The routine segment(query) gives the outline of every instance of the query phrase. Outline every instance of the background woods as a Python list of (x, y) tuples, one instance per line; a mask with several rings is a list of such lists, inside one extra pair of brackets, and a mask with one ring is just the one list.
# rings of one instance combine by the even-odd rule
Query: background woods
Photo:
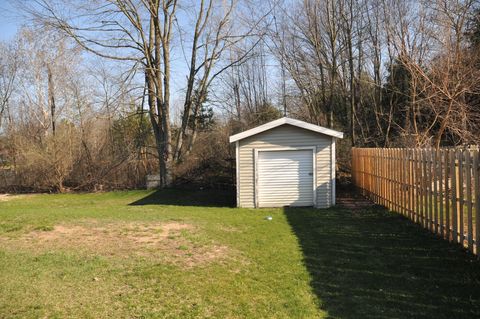
[(0, 47), (0, 187), (19, 190), (52, 191), (138, 187), (144, 184), (146, 174), (160, 174), (162, 187), (177, 183), (217, 186), (231, 183), (233, 154), (228, 144), (228, 135), (285, 115), (347, 132), (347, 137), (339, 147), (339, 155), (346, 158), (348, 146), (397, 147), (434, 147), (478, 144), (480, 124), (480, 3), (473, 0), (424, 0), (420, 1), (386, 0), (225, 1), (139, 0), (93, 1), (38, 0), (17, 2), (25, 25), (14, 38), (2, 41)]

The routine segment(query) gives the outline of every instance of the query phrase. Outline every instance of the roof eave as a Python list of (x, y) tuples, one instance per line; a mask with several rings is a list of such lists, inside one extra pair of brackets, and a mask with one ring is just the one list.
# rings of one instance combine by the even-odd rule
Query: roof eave
[(301, 121), (284, 117), (279, 119), (278, 119), (240, 133), (230, 136), (229, 139), (230, 143), (232, 143), (243, 139), (263, 132), (281, 125), (287, 124), (301, 128), (321, 134), (331, 136), (337, 138), (343, 138), (344, 134), (341, 132), (322, 127), (312, 124)]

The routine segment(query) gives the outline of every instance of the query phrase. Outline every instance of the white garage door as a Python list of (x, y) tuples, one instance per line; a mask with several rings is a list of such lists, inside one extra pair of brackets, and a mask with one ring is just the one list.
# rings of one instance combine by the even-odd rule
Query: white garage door
[(313, 185), (313, 150), (290, 150), (286, 151), (259, 151), (257, 167), (258, 207), (264, 207), (299, 206), (313, 206), (314, 202)]

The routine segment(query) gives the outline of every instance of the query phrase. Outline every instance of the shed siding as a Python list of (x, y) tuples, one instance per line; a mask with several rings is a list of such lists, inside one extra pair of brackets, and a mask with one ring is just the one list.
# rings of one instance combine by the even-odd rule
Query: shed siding
[(239, 185), (239, 191), (238, 195), (239, 201), (238, 206), (243, 207), (255, 207), (255, 189), (254, 191), (255, 179), (254, 150), (265, 148), (279, 148), (316, 146), (316, 177), (317, 207), (327, 207), (331, 206), (331, 149), (332, 137), (324, 135), (286, 124), (239, 141), (238, 152), (239, 159), (238, 161), (239, 167), (238, 171), (237, 188)]

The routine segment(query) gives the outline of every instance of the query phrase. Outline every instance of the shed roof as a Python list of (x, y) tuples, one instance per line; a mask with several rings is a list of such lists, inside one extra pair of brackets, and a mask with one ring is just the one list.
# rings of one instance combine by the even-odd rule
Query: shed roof
[(320, 126), (312, 124), (302, 121), (285, 117), (278, 119), (259, 126), (237, 134), (230, 136), (230, 143), (232, 143), (243, 139), (263, 132), (285, 124), (291, 125), (311, 131), (322, 134), (338, 138), (343, 138), (343, 133), (341, 132), (330, 129)]

